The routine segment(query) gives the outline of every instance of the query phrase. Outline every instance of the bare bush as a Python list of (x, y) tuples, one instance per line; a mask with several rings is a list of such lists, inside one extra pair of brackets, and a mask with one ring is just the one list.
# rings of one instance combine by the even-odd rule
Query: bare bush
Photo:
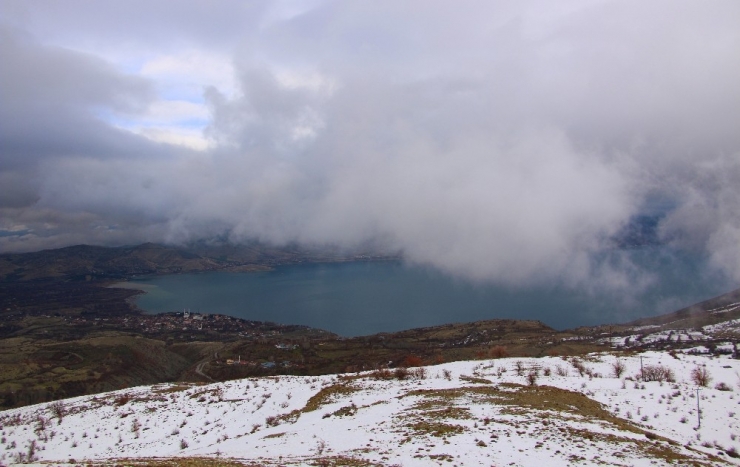
[(642, 376), (643, 381), (648, 382), (652, 381), (665, 382), (663, 381), (671, 382), (675, 382), (675, 376), (671, 368), (661, 365), (648, 365), (643, 367)]
[(396, 379), (401, 380), (407, 379), (409, 376), (409, 371), (407, 368), (403, 367), (400, 367), (396, 368), (393, 374)]
[(316, 446), (316, 453), (320, 456), (321, 456), (326, 448), (326, 443), (324, 440), (320, 439), (319, 439)]
[(697, 365), (691, 372), (691, 378), (694, 383), (699, 386), (704, 387), (708, 387), (712, 379), (710, 374), (706, 367)]
[(375, 370), (371, 373), (371, 377), (375, 379), (382, 380), (386, 380), (391, 379), (393, 375), (392, 374), (388, 369), (382, 368), (380, 369)]
[(67, 414), (67, 410), (63, 402), (57, 401), (48, 406), (51, 412), (58, 420), (58, 424), (61, 424), (63, 417)]
[(426, 379), (427, 375), (427, 371), (425, 367), (419, 367), (413, 369), (409, 371), (411, 376), (416, 379), (420, 379), (421, 380)]
[(515, 362), (515, 369), (517, 376), (523, 376), (525, 368), (525, 367), (524, 363), (520, 360), (519, 360)]
[(131, 396), (128, 394), (124, 394), (117, 396), (114, 400), (114, 405), (118, 406), (122, 406), (129, 402), (131, 400)]
[(134, 433), (135, 438), (138, 438), (140, 432), (141, 426), (140, 422), (136, 419), (132, 420), (131, 428), (130, 429), (132, 433)]
[(719, 382), (715, 387), (715, 389), (722, 391), (732, 391), (732, 388), (727, 384), (723, 382)]
[(29, 445), (27, 453), (19, 452), (15, 455), (15, 462), (20, 464), (22, 463), (33, 462), (38, 460), (38, 456), (36, 454), (37, 445), (35, 440), (32, 440)]
[(35, 430), (36, 433), (44, 433), (50, 421), (41, 415), (39, 413), (36, 420), (37, 424)]
[(619, 378), (623, 375), (626, 370), (626, 366), (622, 360), (620, 359), (616, 359), (612, 364), (612, 370), (615, 377), (615, 378)]
[(527, 376), (527, 382), (529, 386), (536, 386), (537, 384), (538, 375), (536, 371), (530, 371)]
[(574, 357), (570, 361), (571, 365), (578, 371), (580, 376), (584, 376), (588, 371), (583, 361), (583, 360)]

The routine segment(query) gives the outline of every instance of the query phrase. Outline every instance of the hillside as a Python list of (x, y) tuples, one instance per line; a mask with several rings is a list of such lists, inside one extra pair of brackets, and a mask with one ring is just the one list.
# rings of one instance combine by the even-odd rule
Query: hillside
[[(227, 316), (174, 313), (147, 316), (129, 303), (136, 290), (105, 287), (107, 279), (141, 273), (168, 273), (211, 268), (248, 268), (320, 258), (288, 249), (272, 253), (258, 246), (234, 251), (227, 247), (200, 246), (187, 251), (152, 245), (126, 248), (71, 247), (50, 254), (0, 255), (5, 274), (0, 287), (0, 406), (8, 409), (0, 413), (0, 465), (37, 461), (76, 465), (81, 462), (108, 465), (377, 465), (571, 465), (575, 463), (610, 465), (735, 465), (738, 447), (734, 392), (740, 383), (737, 342), (740, 338), (740, 289), (674, 313), (633, 322), (557, 331), (537, 321), (501, 320), (459, 323), (347, 339), (313, 328), (243, 320)], [(697, 387), (691, 375), (698, 367), (713, 380), (700, 390), (701, 427), (696, 407)], [(352, 259), (326, 251), (323, 260)], [(624, 367), (620, 378), (615, 376), (618, 361)]]
[(654, 317), (640, 319), (630, 323), (627, 325), (634, 326), (659, 326), (672, 329), (687, 328), (715, 324), (719, 322), (726, 321), (728, 316), (736, 317), (740, 317), (740, 288), (733, 291), (670, 313)]
[[(99, 465), (211, 465), (281, 466), (316, 465), (377, 466), (478, 465), (687, 465), (708, 466), (737, 465), (740, 428), (734, 391), (738, 389), (740, 362), (729, 357), (711, 357), (697, 348), (682, 353), (648, 352), (632, 355), (592, 354), (582, 357), (507, 358), (384, 371), (310, 377), (287, 376), (249, 379), (213, 384), (162, 384), (10, 410), (0, 415), (3, 432), (1, 463), (50, 462), (58, 466), (91, 463)], [(706, 387), (698, 386), (691, 375), (699, 368), (710, 381)]]
[(145, 274), (166, 274), (218, 270), (246, 271), (267, 269), (277, 265), (304, 262), (327, 262), (356, 260), (373, 258), (380, 259), (385, 257), (371, 252), (359, 251), (348, 253), (325, 248), (277, 247), (259, 243), (240, 246), (225, 244), (196, 244), (179, 247), (147, 243), (138, 246), (122, 247), (106, 247), (83, 245), (28, 253), (0, 254), (0, 281), (12, 282), (43, 279), (90, 280), (121, 278)]
[(444, 325), (347, 339), (319, 329), (244, 320), (220, 315), (196, 315), (187, 317), (182, 313), (148, 315), (135, 308), (129, 300), (141, 291), (106, 287), (106, 279), (144, 272), (166, 273), (189, 268), (226, 267), (234, 268), (263, 267), (290, 261), (352, 259), (332, 251), (320, 252), (286, 248), (277, 250), (257, 244), (238, 248), (226, 245), (192, 245), (188, 251), (148, 244), (136, 247), (108, 248), (83, 246), (21, 255), (0, 255), (0, 264), (13, 265), (12, 273), (0, 282), (0, 409), (148, 384), (171, 382), (211, 382), (263, 376), (296, 375), (310, 376), (369, 370), (384, 367), (394, 368), (408, 363), (427, 364), (487, 358), (495, 356), (536, 357), (563, 355), (573, 356), (606, 349), (638, 350), (679, 348), (703, 345), (714, 350), (721, 341), (736, 342), (740, 336), (740, 290), (671, 314), (626, 324), (616, 324), (557, 331), (537, 321), (495, 320)]
[(111, 248), (85, 245), (75, 246), (53, 250), (47, 250), (31, 253), (0, 255), (0, 274), (3, 280), (28, 280), (46, 278), (66, 278), (70, 279), (85, 278), (124, 277), (128, 275), (162, 273), (187, 272), (214, 269), (222, 267), (218, 262), (188, 252), (184, 250), (152, 244), (144, 244), (139, 246)]

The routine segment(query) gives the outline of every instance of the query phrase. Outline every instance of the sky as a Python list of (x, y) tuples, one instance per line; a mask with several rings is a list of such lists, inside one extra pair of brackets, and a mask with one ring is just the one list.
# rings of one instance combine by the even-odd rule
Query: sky
[(23, 252), (78, 244), (129, 245), (148, 241), (181, 244), (200, 239), (341, 246), (349, 249), (370, 246), (403, 253), (405, 259), (477, 281), (517, 284), (548, 281), (633, 285), (629, 261), (595, 261), (612, 246), (609, 240), (638, 214), (660, 214), (659, 235), (676, 250), (705, 257), (713, 272), (737, 284), (740, 275), (740, 1), (572, 1), (184, 1), (0, 0), (0, 252)]

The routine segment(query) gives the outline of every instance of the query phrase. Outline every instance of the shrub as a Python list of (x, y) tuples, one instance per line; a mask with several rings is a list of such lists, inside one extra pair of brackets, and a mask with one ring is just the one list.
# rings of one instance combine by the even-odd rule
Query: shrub
[(530, 371), (527, 376), (527, 382), (529, 386), (536, 386), (537, 382), (538, 376), (536, 371)]
[(710, 374), (706, 367), (697, 365), (692, 371), (691, 374), (692, 381), (697, 385), (703, 387), (708, 387), (712, 379)]
[(407, 368), (403, 367), (399, 367), (395, 369), (394, 373), (394, 377), (399, 380), (403, 380), (408, 378), (409, 376), (409, 371)]
[(56, 401), (49, 406), (51, 412), (58, 420), (58, 424), (61, 424), (63, 418), (67, 412), (65, 405), (60, 401)]
[(642, 375), (643, 381), (649, 382), (650, 381), (657, 381), (662, 382), (666, 381), (671, 382), (675, 382), (675, 376), (672, 370), (666, 366), (660, 365), (647, 365), (643, 367)]
[(141, 426), (140, 422), (136, 419), (135, 418), (132, 422), (130, 430), (135, 436), (137, 438), (139, 437), (139, 433)]
[(371, 377), (375, 379), (383, 380), (387, 380), (392, 378), (392, 374), (388, 369), (380, 368), (382, 369), (377, 369), (371, 373)]
[(426, 379), (427, 375), (427, 373), (426, 368), (422, 367), (418, 367), (410, 371), (411, 376), (417, 379)]
[(578, 371), (580, 376), (584, 376), (588, 371), (585, 365), (582, 360), (575, 358), (575, 357), (570, 360), (572, 366)]
[(186, 449), (189, 445), (185, 439), (181, 439), (180, 442), (180, 449)]
[(524, 370), (525, 369), (524, 364), (522, 361), (519, 360), (515, 362), (515, 368), (517, 376), (523, 376)]
[(612, 370), (615, 377), (616, 378), (621, 378), (622, 374), (626, 371), (626, 366), (622, 360), (620, 359), (616, 359), (612, 364)]
[(117, 396), (114, 400), (114, 405), (118, 406), (122, 406), (129, 402), (131, 400), (131, 396), (128, 394), (124, 394)]
[(723, 382), (719, 382), (715, 387), (715, 389), (722, 391), (732, 391), (732, 389), (730, 386)]

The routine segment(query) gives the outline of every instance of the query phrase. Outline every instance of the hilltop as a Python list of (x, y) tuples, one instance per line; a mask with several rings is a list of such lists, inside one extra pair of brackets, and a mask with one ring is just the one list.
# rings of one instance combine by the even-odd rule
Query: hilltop
[[(314, 377), (285, 376), (247, 379), (213, 384), (160, 384), (10, 410), (0, 414), (4, 449), (0, 451), (1, 463), (50, 462), (56, 465), (94, 464), (99, 465), (357, 466), (498, 465), (681, 465), (714, 466), (737, 465), (740, 427), (736, 414), (740, 364), (729, 356), (714, 357), (699, 347), (682, 352), (647, 352), (629, 355), (601, 352), (580, 357), (507, 358)], [(699, 370), (705, 379), (691, 376)]]

